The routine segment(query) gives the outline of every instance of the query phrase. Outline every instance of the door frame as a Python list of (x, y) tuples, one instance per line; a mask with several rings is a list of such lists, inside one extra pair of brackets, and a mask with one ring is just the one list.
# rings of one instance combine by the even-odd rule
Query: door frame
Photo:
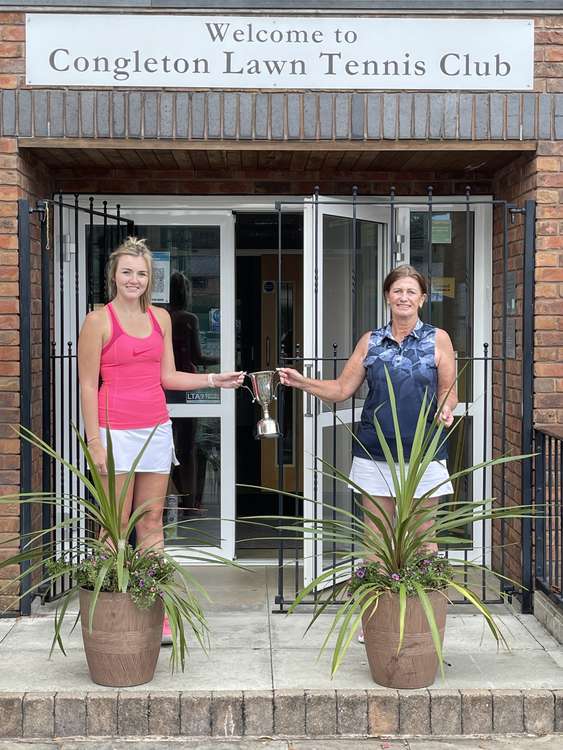
[[(179, 224), (193, 226), (220, 226), (220, 350), (221, 366), (223, 370), (235, 370), (235, 342), (233, 334), (235, 326), (234, 233), (234, 216), (231, 210), (218, 208), (204, 211), (195, 207), (181, 206), (171, 206), (165, 203), (161, 195), (157, 201), (145, 196), (141, 197), (135, 195), (109, 196), (97, 196), (98, 201), (106, 200), (109, 207), (119, 204), (121, 216), (137, 224)], [(235, 555), (235, 536), (234, 521), (235, 499), (235, 398), (233, 390), (226, 389), (221, 391), (219, 403), (208, 402), (180, 404), (176, 403), (168, 404), (170, 417), (219, 418), (220, 422), (221, 457), (220, 526), (220, 546), (200, 548), (203, 553), (208, 552), (232, 559)], [(64, 223), (68, 231), (63, 244), (65, 254), (79, 251), (79, 275), (77, 292), (80, 302), (80, 326), (87, 312), (86, 279), (86, 246), (84, 240), (85, 227), (89, 225), (87, 198), (82, 197), (81, 213), (76, 224)], [(167, 545), (166, 550), (181, 562), (183, 551), (182, 545)], [(59, 332), (60, 308), (59, 299), (55, 299), (55, 331)], [(104, 220), (102, 216), (93, 216), (92, 225), (102, 226)], [(77, 332), (74, 327), (68, 331), (68, 337), (75, 339)], [(63, 199), (70, 204), (71, 196), (63, 195)], [(68, 273), (68, 284), (75, 283)], [(57, 264), (59, 250), (56, 246), (55, 251)], [(80, 429), (83, 429), (82, 415), (80, 415)], [(63, 319), (72, 320), (71, 316), (65, 315)], [(58, 234), (58, 219), (54, 228)], [(75, 235), (78, 230), (78, 244)], [(190, 564), (198, 563), (190, 559)]]

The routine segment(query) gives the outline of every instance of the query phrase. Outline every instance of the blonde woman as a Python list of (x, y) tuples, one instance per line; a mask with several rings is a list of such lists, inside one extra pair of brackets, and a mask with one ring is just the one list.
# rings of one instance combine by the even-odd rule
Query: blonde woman
[[(129, 486), (124, 507), (124, 524), (135, 508), (146, 504), (148, 510), (136, 525), (137, 545), (142, 549), (163, 547), (163, 509), (171, 466), (175, 461), (171, 423), (163, 390), (194, 390), (204, 388), (238, 388), (243, 381), (244, 372), (205, 374), (178, 372), (175, 367), (172, 343), (171, 319), (167, 311), (151, 306), (152, 256), (144, 240), (129, 237), (111, 255), (107, 265), (108, 305), (88, 314), (81, 330), (78, 345), (78, 361), (82, 411), (88, 446), (98, 469), (107, 475), (106, 452), (106, 427), (111, 429), (116, 475), (116, 493), (120, 492), (133, 462), (153, 429), (157, 428), (150, 443), (136, 468), (134, 480)], [(170, 639), (169, 623), (164, 621), (163, 642)]]

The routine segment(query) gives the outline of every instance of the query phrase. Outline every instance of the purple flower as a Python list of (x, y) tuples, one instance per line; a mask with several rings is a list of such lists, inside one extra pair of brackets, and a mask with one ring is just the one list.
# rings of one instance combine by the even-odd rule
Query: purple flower
[(390, 575), (391, 579), (392, 579), (396, 581), (400, 581), (401, 579), (400, 575), (396, 573), (393, 573)]
[(364, 567), (359, 567), (355, 572), (356, 577), (362, 579), (365, 577), (366, 573), (366, 568)]
[(139, 586), (142, 587), (144, 586), (144, 580), (142, 579), (140, 579), (138, 583)]

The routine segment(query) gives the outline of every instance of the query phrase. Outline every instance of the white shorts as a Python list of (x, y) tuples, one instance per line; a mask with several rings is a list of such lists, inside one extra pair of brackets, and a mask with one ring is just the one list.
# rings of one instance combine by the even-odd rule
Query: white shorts
[[(172, 464), (178, 464), (174, 449), (172, 430), (172, 424), (169, 420), (157, 427), (139, 462), (136, 467), (135, 472), (169, 474)], [(129, 473), (135, 459), (141, 451), (150, 434), (154, 428), (137, 428), (139, 429), (110, 430), (116, 473)], [(99, 427), (101, 443), (107, 448), (106, 441), (106, 427)]]
[[(386, 462), (354, 457), (349, 477), (353, 482), (364, 490), (368, 495), (383, 497), (394, 497), (393, 483), (390, 470)], [(415, 497), (419, 497), (449, 478), (446, 461), (434, 461), (430, 463), (421, 480), (415, 493)], [(436, 489), (429, 497), (436, 497), (453, 493), (453, 486), (449, 480)]]

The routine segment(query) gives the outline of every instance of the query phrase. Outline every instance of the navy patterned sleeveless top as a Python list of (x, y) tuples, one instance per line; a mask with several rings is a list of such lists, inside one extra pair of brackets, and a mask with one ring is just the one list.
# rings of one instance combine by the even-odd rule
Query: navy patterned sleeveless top
[[(361, 420), (357, 435), (362, 445), (353, 440), (353, 455), (360, 458), (386, 460), (374, 426), (374, 412), (378, 406), (377, 418), (394, 457), (397, 461), (396, 441), (385, 372), (386, 367), (393, 385), (405, 458), (410, 457), (419, 411), (425, 394), (427, 401), (432, 398), (432, 406), (428, 415), (428, 428), (432, 430), (436, 412), (438, 376), (435, 361), (436, 327), (418, 320), (414, 329), (400, 344), (393, 338), (391, 324), (375, 330), (371, 334), (364, 363), (369, 390), (361, 416)], [(436, 456), (436, 460), (447, 458), (447, 446), (443, 444)]]

